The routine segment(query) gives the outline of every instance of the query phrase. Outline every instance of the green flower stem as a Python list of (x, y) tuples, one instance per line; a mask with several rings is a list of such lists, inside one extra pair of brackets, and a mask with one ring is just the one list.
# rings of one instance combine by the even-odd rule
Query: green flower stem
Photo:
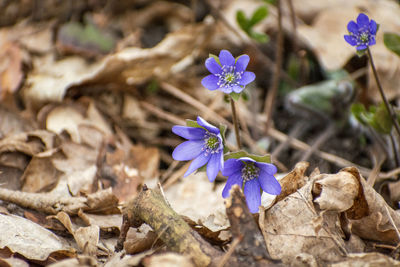
[(232, 97), (230, 97), (231, 106), (232, 112), (233, 123), (234, 125), (235, 133), (237, 144), (238, 149), (240, 150), (241, 148), (241, 144), (239, 132), (239, 124), (236, 113), (236, 109), (234, 101)]
[(370, 50), (368, 46), (367, 50), (370, 63), (379, 91), (385, 105), (389, 113), (392, 120), (394, 126), (398, 135), (399, 137), (400, 135), (400, 128), (397, 119), (397, 117), (387, 99), (385, 95), (381, 84), (375, 67), (371, 51)]

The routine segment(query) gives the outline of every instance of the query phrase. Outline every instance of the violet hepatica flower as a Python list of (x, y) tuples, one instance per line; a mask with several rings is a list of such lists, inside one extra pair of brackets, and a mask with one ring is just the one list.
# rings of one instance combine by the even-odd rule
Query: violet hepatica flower
[(229, 196), (229, 192), (232, 186), (236, 184), (242, 187), (244, 182), (244, 194), (246, 198), (247, 205), (251, 213), (257, 213), (261, 204), (261, 193), (260, 188), (266, 193), (274, 195), (279, 195), (281, 191), (280, 183), (275, 179), (274, 175), (277, 171), (277, 169), (273, 164), (267, 163), (259, 162), (247, 157), (243, 157), (238, 159), (228, 159), (225, 163), (222, 173), (224, 176), (228, 176), (227, 182), (223, 190), (222, 195), (225, 198)]
[(198, 115), (197, 120), (198, 125), (202, 127), (173, 126), (172, 132), (188, 140), (177, 146), (173, 152), (172, 157), (176, 160), (182, 161), (193, 160), (183, 177), (185, 177), (197, 170), (199, 168), (207, 164), (207, 173), (208, 179), (212, 182), (214, 181), (219, 171), (223, 169), (224, 164), (223, 157), (223, 144), (222, 137), (218, 128), (210, 124)]
[(240, 93), (244, 89), (246, 85), (250, 83), (255, 79), (255, 75), (253, 72), (245, 71), (250, 59), (248, 55), (242, 55), (235, 60), (235, 59), (229, 51), (225, 50), (221, 50), (219, 54), (219, 64), (214, 57), (210, 57), (206, 60), (205, 65), (207, 69), (212, 73), (201, 80), (202, 85), (210, 90), (220, 90), (225, 93), (229, 94), (233, 92)]
[(365, 50), (369, 46), (374, 45), (376, 42), (375, 38), (377, 31), (377, 24), (373, 19), (369, 20), (368, 16), (362, 13), (360, 13), (357, 18), (357, 22), (351, 21), (348, 23), (347, 27), (349, 34), (344, 36), (345, 41), (351, 45), (356, 47), (357, 50)]

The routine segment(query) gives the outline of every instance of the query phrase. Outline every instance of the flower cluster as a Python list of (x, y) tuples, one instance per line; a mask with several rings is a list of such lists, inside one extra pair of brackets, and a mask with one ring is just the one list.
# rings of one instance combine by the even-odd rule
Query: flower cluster
[(228, 197), (230, 188), (236, 183), (243, 188), (249, 210), (253, 213), (258, 212), (258, 208), (261, 204), (261, 199), (260, 188), (265, 192), (274, 195), (279, 195), (281, 191), (281, 186), (274, 176), (277, 171), (276, 167), (271, 163), (258, 162), (253, 159), (247, 157), (243, 157), (236, 159), (229, 159), (224, 162), (224, 158), (223, 149), (224, 151), (223, 141), (220, 130), (216, 127), (210, 124), (199, 116), (196, 121), (199, 127), (175, 126), (171, 129), (174, 133), (188, 140), (177, 146), (172, 155), (174, 159), (182, 161), (193, 160), (188, 169), (184, 175), (185, 177), (202, 167), (206, 165), (207, 175), (210, 182), (214, 181), (219, 171), (221, 171), (223, 175), (229, 177), (222, 194), (224, 198)]
[(355, 46), (358, 51), (366, 50), (368, 46), (374, 45), (376, 42), (375, 37), (377, 32), (377, 28), (378, 28), (377, 24), (373, 19), (369, 20), (368, 16), (360, 12), (356, 20), (358, 22), (350, 21), (347, 26), (349, 35), (343, 35), (346, 42), (353, 46)]
[[(281, 186), (274, 176), (277, 171), (276, 167), (271, 163), (261, 162), (262, 157), (258, 157), (259, 161), (254, 160), (251, 155), (243, 157), (243, 153), (248, 154), (244, 152), (237, 155), (236, 158), (229, 158), (224, 163), (224, 143), (223, 132), (218, 128), (212, 125), (199, 116), (196, 122), (192, 121), (186, 126), (173, 126), (172, 132), (188, 140), (176, 147), (172, 154), (173, 159), (183, 161), (193, 160), (190, 165), (184, 176), (185, 177), (197, 170), (205, 168), (207, 173), (208, 179), (213, 182), (220, 170), (223, 175), (229, 177), (222, 194), (224, 198), (228, 197), (230, 189), (234, 184), (238, 184), (243, 189), (246, 199), (247, 205), (252, 213), (257, 213), (261, 203), (261, 189), (265, 192), (270, 194), (277, 195), (281, 193)], [(223, 50), (219, 53), (219, 58), (212, 56), (206, 60), (205, 65), (212, 74), (209, 75), (202, 80), (203, 86), (210, 90), (219, 90), (228, 94), (235, 93), (240, 94), (246, 86), (255, 79), (255, 74), (245, 70), (249, 62), (249, 56), (243, 55), (235, 59), (229, 51)]]

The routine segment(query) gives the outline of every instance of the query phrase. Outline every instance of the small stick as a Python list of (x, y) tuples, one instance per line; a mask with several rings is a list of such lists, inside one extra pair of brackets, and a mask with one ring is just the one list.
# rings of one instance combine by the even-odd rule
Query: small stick
[(230, 257), (231, 257), (235, 250), (238, 245), (239, 245), (243, 238), (243, 236), (242, 236), (234, 239), (229, 248), (229, 249), (218, 264), (217, 267), (224, 267)]
[(276, 4), (278, 13), (277, 12), (278, 32), (276, 47), (276, 58), (274, 74), (272, 85), (271, 89), (268, 92), (267, 96), (265, 100), (264, 111), (267, 117), (266, 126), (266, 133), (269, 133), (269, 129), (272, 122), (272, 119), (275, 101), (280, 81), (281, 70), (283, 54), (283, 47), (284, 43), (282, 23), (282, 18), (281, 1), (277, 0)]
[(230, 100), (232, 112), (232, 116), (234, 127), (236, 139), (238, 149), (240, 150), (241, 148), (241, 144), (239, 132), (239, 125), (237, 117), (235, 104), (233, 99), (234, 98), (230, 97)]
[(325, 130), (317, 139), (312, 145), (308, 151), (304, 154), (300, 160), (301, 161), (307, 161), (310, 157), (320, 146), (322, 144), (336, 132), (335, 128), (336, 126), (334, 122), (330, 122), (329, 126), (325, 129)]

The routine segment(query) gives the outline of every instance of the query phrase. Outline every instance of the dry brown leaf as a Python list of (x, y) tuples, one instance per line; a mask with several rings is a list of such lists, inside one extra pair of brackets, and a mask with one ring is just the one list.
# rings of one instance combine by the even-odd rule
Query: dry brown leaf
[(366, 253), (352, 254), (347, 255), (347, 257), (345, 261), (337, 262), (339, 263), (335, 263), (328, 265), (331, 267), (373, 267), (377, 266), (382, 267), (391, 267), (400, 266), (400, 262), (395, 260), (390, 257), (389, 256), (374, 252), (370, 253)]
[(7, 42), (0, 45), (0, 100), (3, 100), (7, 94), (11, 95), (20, 87), (23, 77), (23, 72), (22, 68), (23, 62), (23, 58), (21, 50), (16, 43)]
[(324, 265), (333, 261), (337, 261), (344, 260), (346, 252), (359, 252), (363, 251), (362, 244), (354, 245), (357, 240), (351, 239), (345, 243), (342, 237), (343, 233), (339, 226), (338, 213), (333, 211), (321, 213), (314, 207), (312, 190), (315, 179), (309, 181), (302, 187), (276, 204), (266, 211), (264, 226), (262, 227), (264, 235), (270, 255), (274, 258), (282, 260), (284, 264), (289, 264), (302, 255), (307, 254), (312, 255), (316, 260), (318, 264)]
[(108, 233), (117, 232), (119, 232), (120, 228), (122, 224), (122, 215), (120, 214), (99, 215), (95, 214), (88, 214), (81, 211), (80, 212), (79, 210), (78, 215), (81, 219), (85, 221), (86, 224), (91, 225), (95, 225), (99, 227), (101, 231)]
[(354, 200), (357, 196), (360, 189), (359, 184), (356, 178), (351, 173), (343, 171), (336, 174), (322, 174), (316, 177), (316, 180), (313, 187), (313, 193), (319, 196), (313, 201), (319, 204), (319, 207), (323, 210), (342, 212), (347, 210), (351, 208), (354, 204)]
[[(186, 216), (196, 222), (204, 220), (211, 214), (215, 215), (214, 223), (222, 225), (227, 225), (227, 219), (225, 213), (224, 199), (222, 197), (223, 184), (218, 185), (216, 189), (213, 189), (214, 185), (210, 183), (205, 173), (206, 172), (198, 172), (182, 179), (179, 183), (174, 184), (165, 191), (165, 195), (174, 210), (178, 213)], [(203, 207), (200, 210), (199, 207)]]
[(174, 267), (178, 266), (185, 267), (193, 267), (195, 266), (189, 257), (175, 253), (169, 252), (167, 253), (154, 255), (146, 258), (143, 261), (143, 266), (148, 267), (156, 267), (160, 266), (167, 267)]
[(291, 194), (295, 192), (300, 188), (305, 185), (307, 181), (307, 177), (305, 176), (305, 172), (310, 164), (307, 162), (300, 162), (295, 165), (295, 166), (293, 170), (284, 177), (281, 179), (279, 181), (281, 185), (282, 189), (281, 194), (276, 197), (275, 202), (278, 202), (286, 197)]
[(58, 261), (55, 263), (49, 265), (47, 266), (56, 267), (93, 267), (98, 266), (98, 262), (97, 262), (96, 258), (90, 256), (82, 255), (77, 255), (76, 258), (71, 259), (67, 259), (59, 261)]
[(73, 248), (71, 248), (65, 240), (42, 227), (28, 220), (18, 216), (12, 215), (6, 215), (0, 214), (0, 248), (8, 248), (12, 251), (20, 254), (28, 259), (41, 261), (45, 261), (51, 253), (60, 253), (73, 255), (75, 252)]
[[(389, 206), (385, 201), (382, 196), (377, 193), (371, 186), (367, 184), (358, 171), (354, 168), (346, 168), (342, 170), (352, 173), (355, 177), (359, 177), (363, 190), (367, 204), (360, 203), (355, 202), (353, 209), (353, 211), (357, 212), (357, 210), (365, 210), (367, 205), (368, 213), (365, 213), (364, 216), (353, 217), (348, 215), (349, 218), (352, 225), (351, 229), (353, 233), (364, 239), (373, 240), (385, 243), (396, 244), (399, 242), (399, 238), (394, 227), (400, 228), (400, 215)], [(390, 216), (393, 220), (395, 225), (390, 222)], [(360, 218), (358, 219), (351, 219), (353, 218)]]
[(0, 266), (5, 267), (29, 267), (29, 264), (26, 262), (20, 259), (16, 258), (0, 258)]
[(25, 103), (31, 104), (35, 106), (45, 102), (62, 100), (68, 88), (91, 84), (101, 84), (116, 83), (126, 87), (142, 83), (153, 77), (166, 77), (170, 72), (172, 67), (204, 44), (213, 28), (213, 25), (200, 24), (196, 25), (190, 25), (167, 35), (163, 41), (153, 48), (146, 49), (136, 48), (127, 48), (120, 51), (105, 58), (97, 63), (91, 64), (86, 63), (82, 58), (76, 57), (71, 57), (58, 61), (51, 55), (33, 59), (33, 72), (29, 74), (23, 92)]

